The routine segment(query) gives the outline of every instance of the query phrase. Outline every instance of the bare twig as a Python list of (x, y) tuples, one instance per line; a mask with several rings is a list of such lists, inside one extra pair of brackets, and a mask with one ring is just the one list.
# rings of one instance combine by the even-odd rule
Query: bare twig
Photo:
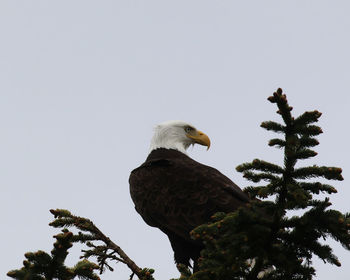
[(111, 241), (109, 237), (105, 236), (95, 225), (93, 225), (96, 234), (98, 238), (104, 242), (107, 246), (109, 248), (116, 252), (121, 258), (120, 262), (121, 261), (127, 265), (132, 271), (135, 274), (140, 278), (141, 278), (141, 273), (142, 269), (136, 265), (136, 263), (128, 257), (128, 255), (116, 244), (112, 241)]

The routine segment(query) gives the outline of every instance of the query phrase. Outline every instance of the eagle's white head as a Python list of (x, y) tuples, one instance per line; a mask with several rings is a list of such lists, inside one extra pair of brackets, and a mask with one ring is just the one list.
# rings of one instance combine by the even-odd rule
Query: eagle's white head
[(208, 136), (202, 132), (198, 130), (192, 125), (182, 121), (170, 121), (159, 124), (155, 128), (153, 137), (151, 141), (150, 150), (151, 151), (159, 148), (174, 149), (184, 153), (186, 153), (186, 149), (191, 145), (198, 144), (206, 146), (208, 150), (210, 146), (210, 140)]

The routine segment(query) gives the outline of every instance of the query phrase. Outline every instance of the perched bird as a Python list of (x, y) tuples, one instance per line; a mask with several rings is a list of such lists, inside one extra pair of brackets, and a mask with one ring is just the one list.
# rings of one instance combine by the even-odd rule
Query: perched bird
[(191, 145), (198, 144), (210, 147), (210, 138), (190, 124), (180, 121), (171, 121), (160, 124), (155, 127), (154, 135), (151, 141), (150, 152), (145, 162), (139, 167), (132, 171), (129, 179), (131, 196), (136, 210), (148, 225), (158, 228), (168, 236), (174, 253), (175, 263), (190, 266), (190, 259), (194, 262), (193, 271), (197, 271), (197, 261), (204, 244), (190, 238), (190, 231), (196, 227), (209, 221), (211, 216), (217, 212), (234, 212), (238, 207), (246, 205), (249, 201), (248, 196), (234, 183), (216, 169), (202, 164), (190, 158), (186, 153), (186, 149)]

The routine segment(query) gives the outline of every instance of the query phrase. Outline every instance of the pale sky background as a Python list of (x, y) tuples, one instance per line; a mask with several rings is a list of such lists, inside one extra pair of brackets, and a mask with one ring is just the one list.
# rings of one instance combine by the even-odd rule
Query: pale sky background
[[(52, 219), (49, 208), (65, 208), (80, 216), (89, 217), (141, 267), (154, 267), (156, 280), (164, 280), (179, 276), (173, 261), (173, 254), (166, 236), (158, 230), (147, 226), (136, 212), (129, 195), (128, 179), (130, 171), (145, 161), (154, 124), (168, 120), (178, 119), (190, 122), (211, 136), (212, 146), (207, 153), (203, 147), (196, 146), (188, 153), (194, 159), (217, 168), (242, 187), (249, 185), (235, 169), (237, 165), (257, 158), (282, 163), (282, 152), (267, 146), (267, 140), (276, 136), (260, 128), (260, 123), (265, 120), (279, 120), (275, 106), (265, 99), (279, 87), (284, 88), (295, 115), (316, 108), (323, 113), (320, 124), (324, 132), (320, 137), (319, 156), (304, 163), (342, 167), (345, 181), (334, 183), (339, 193), (332, 196), (333, 207), (343, 212), (350, 211), (349, 121), (350, 43), (350, 1), (286, 1), (187, 1), (98, 1), (82, 0), (40, 1), (0, 0), (0, 182), (1, 254), (0, 279), (6, 279), (6, 271), (21, 267), (25, 252), (40, 250), (51, 251), (56, 231), (47, 225)], [(330, 243), (343, 264), (341, 268), (325, 264), (316, 258), (317, 280), (350, 279), (350, 253), (334, 242)], [(104, 280), (127, 279), (131, 272), (120, 264), (113, 273), (102, 275)], [(68, 264), (77, 260), (78, 250), (72, 251)]]

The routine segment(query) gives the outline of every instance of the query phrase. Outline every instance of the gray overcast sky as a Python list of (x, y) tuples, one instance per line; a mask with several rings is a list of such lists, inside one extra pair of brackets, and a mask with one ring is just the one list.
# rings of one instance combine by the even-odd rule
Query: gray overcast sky
[[(319, 156), (305, 163), (342, 167), (345, 181), (334, 183), (339, 192), (331, 198), (334, 208), (349, 212), (349, 150), (350, 136), (348, 128), (350, 61), (350, 1), (257, 1), (129, 1), (71, 1), (25, 1), (1, 0), (0, 5), (0, 169), (1, 260), (0, 279), (8, 270), (21, 267), (24, 252), (42, 249), (48, 251), (52, 248), (54, 230), (47, 225), (51, 220), (49, 208), (66, 208), (78, 215), (89, 217), (142, 267), (156, 268), (156, 278), (164, 280), (179, 276), (173, 263), (172, 251), (165, 235), (158, 230), (147, 226), (135, 211), (129, 195), (128, 178), (130, 171), (146, 159), (153, 126), (157, 123), (173, 119), (186, 120), (211, 136), (212, 146), (207, 153), (203, 147), (194, 147), (188, 154), (199, 161), (217, 168), (242, 187), (249, 185), (235, 169), (238, 164), (257, 158), (282, 163), (281, 152), (267, 146), (267, 140), (275, 136), (259, 127), (262, 120), (278, 119), (275, 107), (265, 99), (280, 86), (284, 89), (295, 114), (308, 110), (319, 109), (323, 114), (320, 124), (324, 132), (320, 137)], [(350, 274), (350, 252), (330, 241), (344, 266), (338, 268), (314, 259), (319, 280), (333, 279), (346, 280)], [(102, 279), (128, 279), (129, 271), (119, 264), (115, 273), (107, 273)], [(80, 252), (74, 251), (68, 262), (73, 263)]]

